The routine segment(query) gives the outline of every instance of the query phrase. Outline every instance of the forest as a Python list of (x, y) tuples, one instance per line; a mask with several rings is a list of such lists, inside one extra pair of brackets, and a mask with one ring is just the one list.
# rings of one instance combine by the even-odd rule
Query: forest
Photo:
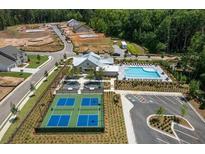
[[(205, 89), (205, 37), (204, 33), (205, 27), (205, 10), (0, 10), (0, 30), (2, 30), (9, 26), (20, 24), (42, 23), (51, 22), (67, 21), (73, 18), (84, 22), (98, 32), (102, 32), (109, 36), (120, 38), (136, 43), (148, 49), (150, 53), (159, 53), (176, 54), (181, 55), (181, 66), (185, 70), (189, 69), (193, 70), (190, 80), (196, 80), (196, 82), (200, 81), (200, 85), (201, 89)], [(194, 83), (194, 85), (198, 85), (198, 83)]]

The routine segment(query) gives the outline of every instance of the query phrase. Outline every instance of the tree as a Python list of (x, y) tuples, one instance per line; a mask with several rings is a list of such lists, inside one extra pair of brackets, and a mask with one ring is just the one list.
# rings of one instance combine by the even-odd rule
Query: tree
[(104, 71), (101, 67), (97, 72), (96, 70), (96, 78), (98, 79), (102, 79), (104, 75)]
[(183, 104), (180, 109), (181, 116), (184, 117), (186, 114), (187, 116), (188, 108), (185, 104), (184, 104)]
[(76, 67), (73, 67), (73, 74), (76, 74), (74, 75), (79, 76), (81, 71), (80, 68)]
[(38, 53), (37, 57), (38, 63), (40, 63), (41, 57)]
[(118, 104), (120, 99), (120, 95), (116, 94), (113, 96), (113, 102), (116, 104)]
[(162, 52), (166, 50), (167, 46), (163, 43), (159, 42), (156, 47), (156, 50), (160, 52)]
[(18, 111), (18, 109), (15, 104), (14, 105), (11, 101), (10, 106), (10, 110), (13, 115), (16, 115)]
[(44, 75), (44, 76), (46, 79), (47, 82), (48, 73), (47, 70), (45, 70)]
[(35, 95), (34, 92), (35, 92), (36, 88), (35, 88), (34, 84), (30, 83), (30, 91), (33, 92), (32, 96), (33, 95)]
[(90, 69), (87, 76), (88, 79), (94, 79), (95, 77), (95, 73), (93, 69)]
[(162, 116), (165, 112), (165, 110), (162, 106), (160, 107), (159, 108), (156, 112), (157, 115)]
[[(204, 73), (200, 75), (200, 85), (205, 85), (205, 73)], [(205, 86), (200, 87), (204, 90), (205, 90)]]
[(163, 60), (164, 56), (164, 52), (161, 53), (161, 57)]
[(197, 94), (198, 89), (199, 91), (199, 81), (193, 80), (192, 80), (189, 85), (189, 93), (191, 97), (195, 97)]
[(67, 60), (67, 56), (65, 52), (63, 56), (65, 60), (66, 58)]
[(165, 114), (165, 110), (162, 106), (160, 107), (159, 108), (156, 112), (156, 113), (159, 117), (159, 120), (162, 122), (164, 118), (163, 114), (164, 115)]
[(35, 88), (34, 84), (31, 83), (30, 86), (30, 90), (33, 91), (35, 90)]
[(57, 63), (56, 61), (55, 66), (58, 67), (59, 65), (58, 61)]
[(24, 70), (22, 68), (20, 71), (20, 75), (23, 75)]

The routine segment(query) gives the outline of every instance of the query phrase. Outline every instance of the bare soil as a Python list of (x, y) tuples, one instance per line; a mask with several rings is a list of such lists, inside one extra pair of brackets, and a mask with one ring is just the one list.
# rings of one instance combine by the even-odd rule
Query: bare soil
[(14, 89), (14, 87), (1, 87), (0, 85), (0, 101)]
[[(100, 54), (107, 53), (112, 53), (113, 51), (112, 44), (113, 44), (111, 39), (110, 37), (106, 37), (103, 33), (95, 33), (94, 31), (90, 32), (74, 33), (71, 28), (64, 26), (66, 25), (61, 25), (64, 31), (66, 36), (70, 38), (75, 48), (75, 52), (80, 53), (87, 51), (92, 51), (96, 53), (102, 53)], [(88, 37), (82, 37), (82, 35), (88, 35)], [(94, 37), (89, 37), (89, 35), (91, 35)]]
[(21, 83), (24, 79), (23, 78), (9, 77), (0, 77), (0, 86), (13, 87), (15, 87)]
[[(37, 51), (47, 52), (51, 51), (58, 51), (62, 49), (63, 48), (63, 44), (62, 43), (59, 39), (51, 30), (52, 30), (49, 26), (42, 24), (33, 24), (29, 25), (21, 25), (9, 27), (5, 30), (4, 31), (0, 31), (0, 47), (11, 45), (21, 48), (22, 50), (34, 52)], [(26, 32), (26, 30), (30, 30), (31, 29), (35, 29), (44, 30), (40, 32)]]

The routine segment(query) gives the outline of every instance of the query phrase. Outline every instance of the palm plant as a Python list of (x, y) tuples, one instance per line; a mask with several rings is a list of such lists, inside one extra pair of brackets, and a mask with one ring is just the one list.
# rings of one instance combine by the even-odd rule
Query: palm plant
[(183, 117), (188, 114), (188, 107), (184, 104), (183, 104), (180, 109), (181, 116)]
[(165, 114), (165, 110), (161, 105), (158, 110), (157, 109), (156, 114), (160, 117), (160, 121), (163, 121), (163, 115)]

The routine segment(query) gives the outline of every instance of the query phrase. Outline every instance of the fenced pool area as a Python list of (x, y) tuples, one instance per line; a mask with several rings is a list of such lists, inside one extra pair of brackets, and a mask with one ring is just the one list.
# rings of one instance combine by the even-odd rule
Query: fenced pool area
[(160, 66), (146, 64), (144, 65), (135, 64), (133, 65), (125, 65), (121, 66), (118, 78), (120, 80), (155, 80), (162, 81), (171, 82), (171, 80), (167, 75), (161, 68)]

